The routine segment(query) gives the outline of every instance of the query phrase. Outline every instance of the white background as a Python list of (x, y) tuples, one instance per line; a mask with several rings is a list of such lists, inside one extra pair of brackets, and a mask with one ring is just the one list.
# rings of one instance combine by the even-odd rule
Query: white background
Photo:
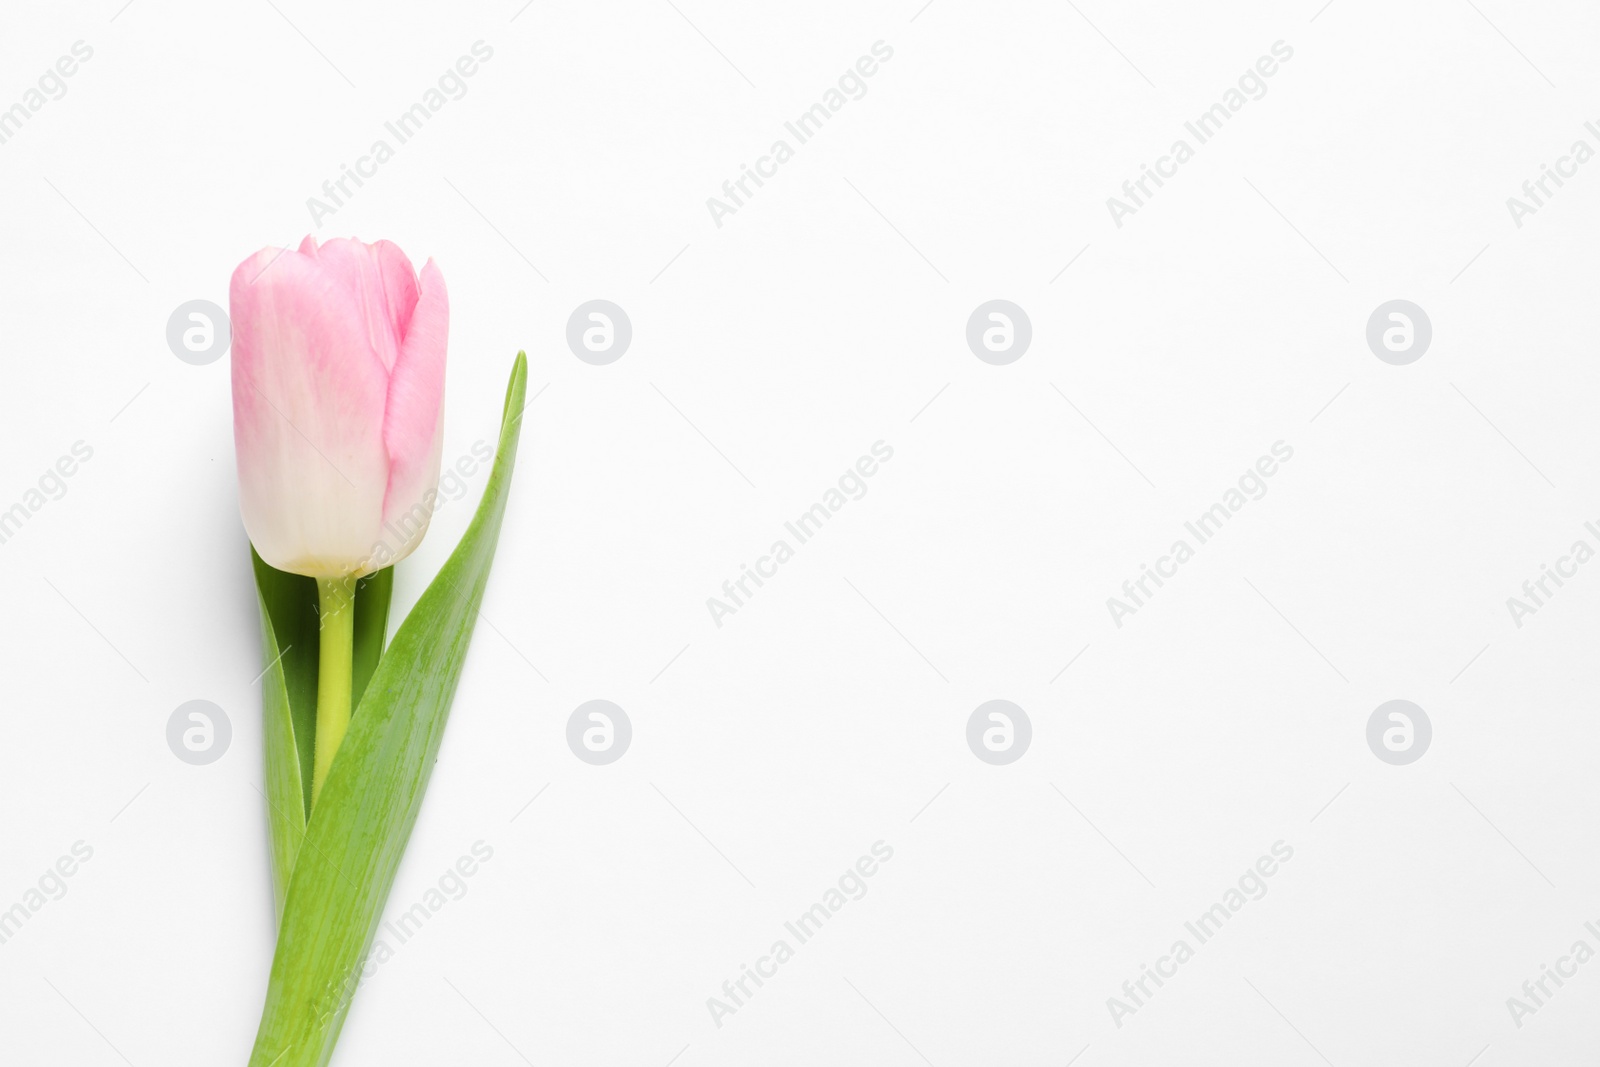
[[(191, 367), (166, 347), (166, 318), (185, 300), (225, 301), (232, 267), (258, 247), (355, 234), (440, 262), (453, 300), (445, 461), (494, 436), (511, 357), (526, 348), (533, 394), (495, 570), (440, 759), (389, 906), (405, 910), (480, 839), (494, 857), (359, 993), (334, 1062), (341, 1064), (1130, 1064), (1574, 1064), (1594, 1054), (1600, 963), (1590, 962), (1519, 1029), (1505, 1004), (1598, 921), (1600, 564), (1591, 564), (1518, 629), (1505, 603), (1599, 519), (1595, 293), (1600, 163), (1589, 164), (1519, 229), (1505, 203), (1600, 118), (1600, 12), (1575, 0), (1282, 3), (711, 3), (214, 4), (103, 0), (88, 5), (8, 3), (0, 24), (0, 109), (82, 39), (94, 55), (0, 152), (0, 510), (15, 503), (80, 439), (94, 455), (0, 550), (5, 741), (0, 747), (0, 909), (81, 839), (94, 855), (0, 952), (0, 1060), (21, 1064), (243, 1064), (259, 1018), (274, 938), (261, 784), (257, 613), (235, 489), (227, 360)], [(1114, 626), (1105, 603), (1280, 439), (1294, 459), (1136, 615)], [(705, 603), (880, 439), (895, 458), (744, 607), (716, 628)], [(314, 231), (306, 203), (480, 39), (494, 57), (348, 204)], [(855, 99), (719, 229), (704, 204), (881, 39), (895, 52)], [(706, 1004), (879, 839), (895, 858), (736, 1014), (714, 1025)], [(1121, 229), (1105, 203), (1281, 39), (1294, 58)], [(1135, 1015), (1115, 1026), (1107, 1004), (1279, 839), (1294, 858)], [(563, 736), (572, 709), (603, 696), (631, 715), (633, 748), (607, 768), (580, 763)], [(580, 363), (563, 339), (570, 312), (595, 297), (627, 309), (635, 340), (612, 366)], [(964, 342), (967, 316), (992, 297), (1027, 309), (1033, 345), (1009, 367), (980, 363)], [(1035, 734), (1022, 760), (994, 768), (967, 749), (966, 718), (993, 697), (1025, 707)], [(189, 767), (167, 749), (166, 719), (191, 698), (223, 706), (235, 736), (220, 762)], [(1395, 297), (1424, 307), (1435, 338), (1417, 363), (1390, 367), (1366, 347), (1367, 316)], [(1395, 697), (1425, 708), (1435, 735), (1423, 759), (1391, 767), (1366, 747), (1368, 715)], [(461, 534), (483, 474), (398, 571), (397, 623)]]

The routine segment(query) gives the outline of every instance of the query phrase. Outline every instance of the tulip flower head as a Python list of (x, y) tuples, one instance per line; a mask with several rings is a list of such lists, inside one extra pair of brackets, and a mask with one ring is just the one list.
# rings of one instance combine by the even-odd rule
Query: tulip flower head
[(296, 251), (266, 248), (247, 259), (233, 273), (230, 289), (234, 421), (241, 511), (248, 535), (260, 556), (275, 568), (322, 579), (359, 577), (394, 563), (414, 550), (426, 531), (437, 491), (442, 437), (442, 408), (448, 325), (448, 300), (442, 274), (430, 259), (418, 278), (407, 256), (394, 243), (336, 239), (319, 245), (308, 235)]

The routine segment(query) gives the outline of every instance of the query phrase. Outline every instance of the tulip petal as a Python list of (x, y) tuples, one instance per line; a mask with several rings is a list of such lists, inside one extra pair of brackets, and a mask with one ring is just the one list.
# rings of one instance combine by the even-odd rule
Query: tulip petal
[(351, 299), (358, 302), (365, 314), (369, 346), (383, 361), (385, 368), (392, 371), (399, 353), (400, 342), (407, 332), (418, 297), (418, 286), (412, 264), (401, 249), (392, 242), (381, 240), (370, 246), (352, 238), (331, 239), (318, 247), (309, 235), (301, 245), (301, 252), (312, 256), (328, 271), (343, 282)]
[(389, 458), (389, 476), (384, 503), (384, 519), (390, 531), (415, 532), (394, 559), (403, 558), (420, 540), (433, 510), (422, 500), (425, 493), (437, 486), (443, 426), (442, 409), (449, 320), (447, 290), (441, 273), (431, 258), (422, 270), (419, 298), (390, 378), (382, 439)]
[(388, 458), (382, 445), (389, 376), (380, 357), (369, 345), (369, 330), (359, 305), (346, 296), (346, 283), (310, 255), (266, 248), (240, 265), (230, 282), (233, 393), (241, 510), (253, 544), (266, 562), (294, 573), (331, 577), (349, 573), (350, 560), (368, 560), (379, 537), (384, 488), (389, 481)]

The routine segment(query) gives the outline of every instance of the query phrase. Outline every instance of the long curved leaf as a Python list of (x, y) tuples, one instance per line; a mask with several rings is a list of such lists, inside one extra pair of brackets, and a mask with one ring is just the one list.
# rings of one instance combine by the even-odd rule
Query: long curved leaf
[(459, 544), (396, 633), (370, 681), (315, 806), (290, 880), (262, 1018), (250, 1067), (323, 1067), (331, 1056), (431, 773), (488, 577), (507, 500), (519, 437), (526, 382), (526, 357), (519, 352), (512, 371), (495, 462), (477, 512)]
[[(311, 767), (311, 729), (315, 712), (318, 655), (314, 580), (279, 571), (262, 561), (252, 546), (262, 632), (263, 660), (268, 664), (261, 678), (263, 707), (264, 795), (267, 802), (275, 907), (281, 913), (294, 861), (304, 835), (309, 796), (303, 791), (301, 766)], [(300, 581), (311, 585), (312, 604), (309, 611), (296, 586)]]

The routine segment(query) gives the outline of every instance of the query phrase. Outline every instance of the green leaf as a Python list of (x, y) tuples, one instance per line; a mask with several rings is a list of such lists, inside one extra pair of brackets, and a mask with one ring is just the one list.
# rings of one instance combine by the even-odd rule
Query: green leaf
[[(382, 655), (393, 588), (393, 567), (388, 567), (358, 580), (356, 584), (352, 678), (352, 709), (357, 709), (370, 679)], [(310, 775), (306, 776), (307, 797), (310, 795)]]
[(462, 539), (394, 636), (371, 678), (312, 813), (290, 882), (251, 1067), (323, 1067), (330, 1059), (431, 774), (486, 585), (506, 505), (520, 432), (527, 373), (526, 356), (519, 352), (510, 377), (496, 458), (477, 512)]
[[(311, 797), (319, 654), (318, 602), (315, 579), (274, 569), (250, 547), (262, 620), (263, 657), (268, 666), (262, 677), (265, 768), (264, 793), (267, 800), (276, 908), (281, 912), (296, 857), (303, 839)], [(392, 566), (357, 581), (352, 690), (352, 706), (357, 705), (382, 653), (393, 584)]]
[(303, 837), (310, 797), (307, 779), (311, 765), (318, 659), (316, 596), (314, 579), (282, 572), (265, 563), (251, 546), (262, 626), (263, 658), (268, 665), (262, 677), (264, 755), (264, 794), (268, 807), (275, 903), (280, 913), (297, 853)]

